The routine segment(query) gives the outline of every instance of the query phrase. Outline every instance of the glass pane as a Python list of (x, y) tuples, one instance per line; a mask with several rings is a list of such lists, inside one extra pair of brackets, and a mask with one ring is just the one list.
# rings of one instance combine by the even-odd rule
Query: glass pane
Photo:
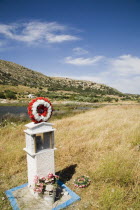
[(41, 134), (36, 134), (35, 136), (36, 148), (36, 152), (38, 152), (44, 149), (54, 148), (52, 147), (54, 146), (53, 139), (53, 134), (52, 132), (49, 132)]

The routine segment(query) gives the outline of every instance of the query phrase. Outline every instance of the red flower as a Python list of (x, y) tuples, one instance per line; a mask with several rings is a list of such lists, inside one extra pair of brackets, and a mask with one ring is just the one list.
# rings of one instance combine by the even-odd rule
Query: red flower
[[(51, 117), (53, 109), (52, 106), (51, 102), (47, 99), (49, 98), (39, 97), (35, 99), (34, 99), (29, 103), (28, 108), (28, 114), (32, 121), (36, 123), (37, 123), (41, 122), (46, 121), (46, 117), (45, 120), (42, 119), (48, 115), (48, 116), (47, 120), (48, 119)], [(36, 112), (38, 116), (38, 117), (33, 115), (33, 111), (32, 108), (35, 102), (39, 100), (43, 100), (45, 102), (49, 103), (51, 107), (51, 112), (49, 111), (48, 113), (48, 108), (42, 103), (44, 102), (40, 102), (39, 106), (36, 107)], [(40, 116), (44, 116), (43, 117), (41, 120)]]
[(48, 178), (53, 178), (55, 176), (51, 173), (49, 173), (48, 176)]

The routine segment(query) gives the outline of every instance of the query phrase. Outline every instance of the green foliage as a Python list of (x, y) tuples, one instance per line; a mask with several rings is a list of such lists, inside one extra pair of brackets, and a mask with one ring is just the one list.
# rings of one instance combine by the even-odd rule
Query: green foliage
[(5, 93), (5, 97), (9, 99), (16, 99), (16, 93), (15, 92), (10, 90), (6, 90)]
[(110, 97), (109, 97), (105, 97), (104, 100), (106, 102), (111, 102), (115, 99)]
[(0, 98), (5, 99), (6, 98), (4, 93), (2, 92), (0, 92)]

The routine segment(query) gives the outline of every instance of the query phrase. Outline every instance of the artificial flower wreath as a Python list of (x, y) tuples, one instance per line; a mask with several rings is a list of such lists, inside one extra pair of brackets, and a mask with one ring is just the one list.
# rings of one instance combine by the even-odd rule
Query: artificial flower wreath
[(83, 188), (87, 187), (90, 183), (90, 181), (89, 177), (85, 176), (81, 176), (77, 178), (74, 182), (74, 186), (76, 187)]
[(35, 176), (34, 181), (35, 185), (34, 190), (34, 192), (41, 193), (43, 194), (46, 190), (46, 186), (48, 185), (52, 185), (56, 187), (57, 187), (57, 181), (59, 178), (60, 177), (51, 173), (49, 173), (48, 176), (44, 177)]
[(47, 122), (51, 116), (52, 114), (53, 109), (52, 106), (51, 102), (47, 99), (49, 98), (40, 97), (36, 97), (38, 98), (34, 99), (29, 103), (28, 108), (28, 112), (29, 116), (33, 122), (38, 123), (43, 122)]

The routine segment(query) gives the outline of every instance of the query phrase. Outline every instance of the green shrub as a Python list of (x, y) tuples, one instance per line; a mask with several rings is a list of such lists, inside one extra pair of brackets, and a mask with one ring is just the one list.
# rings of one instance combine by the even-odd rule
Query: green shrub
[(6, 98), (4, 93), (2, 92), (0, 92), (0, 98), (5, 99)]
[(16, 99), (17, 97), (16, 98), (16, 93), (10, 90), (6, 90), (5, 93), (5, 97), (9, 99)]
[(115, 99), (114, 98), (108, 97), (104, 97), (104, 101), (107, 102), (111, 102)]

